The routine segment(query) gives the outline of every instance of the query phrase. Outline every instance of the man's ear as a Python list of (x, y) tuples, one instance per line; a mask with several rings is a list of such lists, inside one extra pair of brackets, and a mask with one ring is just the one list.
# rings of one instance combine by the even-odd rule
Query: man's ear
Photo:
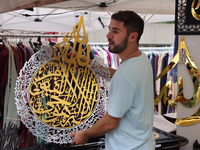
[(138, 33), (137, 32), (134, 32), (130, 33), (129, 37), (129, 41), (132, 42), (136, 41), (137, 37), (138, 37)]

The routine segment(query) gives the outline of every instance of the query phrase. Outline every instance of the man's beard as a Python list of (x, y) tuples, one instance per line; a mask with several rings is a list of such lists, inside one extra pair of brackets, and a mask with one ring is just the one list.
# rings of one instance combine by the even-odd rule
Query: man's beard
[(112, 50), (110, 46), (109, 45), (109, 50), (108, 48), (109, 52), (117, 54), (122, 52), (123, 51), (127, 48), (128, 38), (130, 36), (126, 35), (125, 40), (124, 38), (123, 42), (118, 45), (115, 45), (116, 44), (112, 41), (108, 39), (108, 41), (110, 41), (114, 43), (114, 48)]

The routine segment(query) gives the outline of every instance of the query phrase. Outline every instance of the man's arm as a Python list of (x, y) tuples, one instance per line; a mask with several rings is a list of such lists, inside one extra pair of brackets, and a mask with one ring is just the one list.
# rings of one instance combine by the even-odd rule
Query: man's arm
[(73, 137), (74, 137), (71, 143), (72, 144), (85, 144), (88, 140), (90, 138), (98, 137), (103, 135), (107, 133), (112, 130), (113, 130), (117, 127), (119, 123), (121, 118), (116, 118), (109, 115), (108, 112), (100, 119), (90, 128), (84, 131), (78, 131), (74, 133), (72, 133), (68, 136)]

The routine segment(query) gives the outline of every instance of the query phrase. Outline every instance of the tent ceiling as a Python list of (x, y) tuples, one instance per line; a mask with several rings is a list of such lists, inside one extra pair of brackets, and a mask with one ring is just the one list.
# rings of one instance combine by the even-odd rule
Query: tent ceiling
[(63, 1), (68, 1), (66, 0), (1, 0), (0, 3), (0, 13), (7, 12), (15, 10), (24, 9), (34, 7), (45, 5), (53, 3), (57, 3)]
[[(7, 30), (20, 30), (36, 32), (70, 32), (74, 26), (78, 21), (80, 16), (83, 15), (86, 29), (86, 31), (96, 30), (103, 29), (103, 25), (106, 29), (109, 24), (110, 20), (110, 14), (117, 11), (122, 10), (133, 10), (139, 14), (143, 18), (147, 14), (144, 22), (148, 21), (148, 23), (156, 22), (171, 21), (175, 19), (174, 15), (175, 13), (175, 0), (14, 0), (8, 0), (4, 1), (1, 1), (0, 12), (12, 10), (22, 8), (29, 8), (34, 6), (38, 6), (43, 5), (40, 7), (34, 7), (34, 11), (30, 11), (23, 9), (18, 10), (0, 14), (0, 31)], [(106, 2), (107, 7), (99, 7), (99, 3)], [(28, 14), (27, 17), (21, 14)], [(42, 14), (51, 14), (49, 15), (40, 15)], [(40, 21), (42, 22), (35, 22)]]
[[(41, 8), (37, 7), (38, 8), (34, 8), (34, 11), (23, 10), (25, 9), (0, 14), (0, 31), (9, 30), (11, 34), (12, 33), (17, 30), (35, 32), (61, 32), (65, 33), (67, 32), (71, 32), (76, 23), (79, 21), (79, 17), (82, 15), (84, 18), (84, 23), (86, 30), (86, 31), (99, 30), (105, 28), (107, 29), (111, 19), (110, 14), (112, 14), (112, 12), (108, 13), (108, 12), (86, 11), (79, 11), (60, 9)], [(145, 23), (152, 23), (156, 22), (173, 21), (174, 19), (174, 15), (160, 15), (148, 14), (145, 18)], [(145, 14), (140, 14), (141, 17), (144, 18)], [(23, 16), (27, 14), (29, 17)], [(51, 15), (46, 15), (46, 14), (50, 14)]]
[[(54, 8), (67, 9), (67, 10), (71, 9), (76, 10), (74, 9), (79, 9), (91, 11), (102, 11), (106, 12), (107, 11), (111, 12), (115, 12), (119, 10), (133, 10), (138, 13), (143, 14), (175, 14), (175, 0), (1, 0), (0, 3), (0, 13), (5, 12), (11, 11), (12, 10), (16, 10), (34, 7), (41, 7)], [(99, 4), (103, 2), (107, 3), (107, 7), (99, 7)], [(87, 7), (89, 6), (94, 6), (92, 7)]]
[[(72, 9), (80, 7), (78, 8), (87, 8), (87, 6), (92, 6), (94, 7), (90, 7), (86, 10), (93, 11), (102, 11), (107, 12), (105, 11), (111, 12), (115, 12), (121, 10), (132, 10), (140, 14), (175, 14), (175, 0), (71, 0), (63, 2), (55, 3), (43, 6), (44, 7), (53, 8)], [(106, 2), (107, 3), (107, 7), (101, 7), (97, 6), (102, 2)]]

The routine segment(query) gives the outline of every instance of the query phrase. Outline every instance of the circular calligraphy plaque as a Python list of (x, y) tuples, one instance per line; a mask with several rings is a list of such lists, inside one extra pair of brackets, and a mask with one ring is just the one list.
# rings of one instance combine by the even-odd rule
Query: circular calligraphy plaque
[[(108, 97), (107, 93), (106, 84), (102, 84), (99, 89), (99, 78), (103, 81), (98, 73), (95, 75), (89, 65), (89, 56), (86, 62), (82, 62), (83, 55), (90, 56), (91, 50), (89, 44), (84, 48), (80, 45), (87, 44), (88, 40), (85, 30), (82, 15), (79, 22), (74, 27), (69, 39), (68, 37), (69, 33), (66, 34), (61, 42), (56, 44), (54, 49), (50, 46), (43, 47), (28, 60), (20, 71), (19, 76), (16, 81), (15, 96), (17, 112), (20, 116), (23, 123), (29, 130), (34, 135), (50, 143), (57, 143), (61, 144), (65, 143), (69, 143), (73, 140), (69, 135), (70, 133), (90, 128), (97, 120), (105, 114), (105, 110)], [(71, 44), (69, 41), (73, 42), (72, 52), (76, 52), (73, 50), (78, 50), (76, 56), (68, 56), (69, 54)], [(96, 59), (96, 63), (100, 65), (104, 65), (102, 59)], [(95, 72), (101, 72), (105, 70), (95, 68)], [(79, 33), (80, 29), (84, 31), (82, 37)], [(80, 46), (76, 46), (78, 42)]]
[(71, 128), (76, 126), (87, 120), (89, 116), (93, 113), (98, 102), (99, 96), (99, 88), (98, 81), (95, 75), (89, 66), (80, 66), (76, 67), (72, 64), (64, 63), (62, 61), (54, 59), (42, 65), (36, 72), (32, 78), (29, 88), (29, 103), (32, 110), (39, 120), (51, 127), (58, 128)]

